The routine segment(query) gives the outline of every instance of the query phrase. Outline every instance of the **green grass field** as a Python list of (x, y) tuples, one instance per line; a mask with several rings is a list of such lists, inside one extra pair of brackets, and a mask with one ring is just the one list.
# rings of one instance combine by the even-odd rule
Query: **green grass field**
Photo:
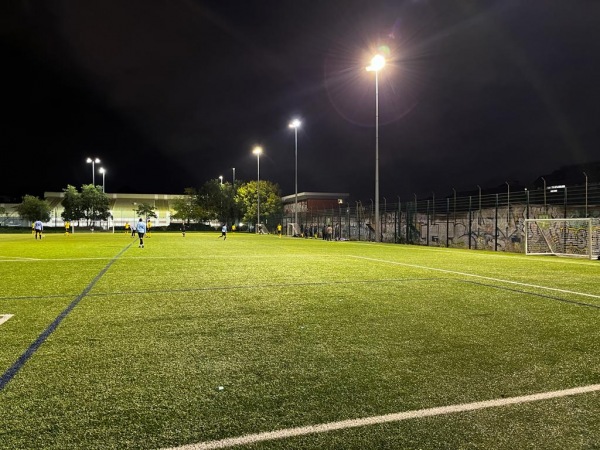
[[(286, 238), (229, 233), (226, 242), (216, 233), (153, 233), (143, 250), (127, 233), (55, 234), (36, 241), (31, 235), (0, 235), (0, 324), (0, 449), (190, 449), (212, 448), (285, 449), (600, 449), (600, 261), (424, 247)], [(490, 402), (478, 406), (450, 408), (477, 402)], [(558, 392), (545, 399), (535, 394)]]

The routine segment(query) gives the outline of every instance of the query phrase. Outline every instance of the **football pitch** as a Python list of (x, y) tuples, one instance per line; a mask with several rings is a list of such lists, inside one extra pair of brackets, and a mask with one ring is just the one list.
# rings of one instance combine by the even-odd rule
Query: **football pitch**
[(125, 233), (49, 234), (39, 241), (28, 234), (0, 234), (0, 449), (434, 449), (600, 449), (600, 261), (453, 249), (229, 233), (225, 241), (215, 233), (155, 233), (138, 249), (138, 240)]

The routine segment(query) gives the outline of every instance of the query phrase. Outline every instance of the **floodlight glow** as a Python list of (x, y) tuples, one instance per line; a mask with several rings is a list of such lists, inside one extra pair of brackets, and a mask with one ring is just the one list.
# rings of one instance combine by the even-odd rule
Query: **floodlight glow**
[(102, 175), (102, 192), (105, 192), (105, 179), (106, 169), (102, 167), (99, 170), (99, 171)]
[(294, 119), (289, 125), (289, 128), (296, 128), (300, 127), (301, 123), (298, 119)]
[(95, 185), (95, 163), (99, 163), (100, 161), (100, 159), (96, 157), (95, 159), (88, 157), (86, 161), (87, 163), (91, 163), (92, 165), (92, 185), (96, 186)]
[(367, 72), (368, 71), (374, 71), (376, 72), (382, 69), (385, 65), (385, 59), (382, 55), (378, 54), (373, 57), (371, 61), (371, 65), (366, 67)]
[(260, 146), (256, 146), (253, 150), (253, 154), (260, 155), (262, 152), (262, 148)]

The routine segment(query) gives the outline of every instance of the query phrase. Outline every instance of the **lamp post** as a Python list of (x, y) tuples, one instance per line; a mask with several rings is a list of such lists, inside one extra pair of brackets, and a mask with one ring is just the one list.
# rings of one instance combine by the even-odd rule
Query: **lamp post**
[(232, 186), (235, 187), (235, 167), (233, 167), (232, 170), (233, 171)]
[(102, 192), (105, 193), (105, 180), (106, 168), (105, 170), (102, 166), (99, 170), (99, 171), (102, 175)]
[(217, 178), (220, 180), (220, 183), (222, 186), (223, 182), (223, 176), (221, 175)]
[(257, 228), (256, 232), (258, 233), (260, 228), (260, 162), (259, 164), (260, 158), (260, 154), (262, 153), (262, 149), (260, 146), (256, 146), (253, 150), (253, 154), (257, 155)]
[(380, 242), (379, 217), (379, 133), (378, 129), (379, 117), (378, 73), (385, 65), (385, 58), (381, 55), (378, 54), (373, 57), (370, 65), (366, 67), (366, 71), (375, 71), (375, 98), (376, 112), (375, 117), (376, 121), (375, 132), (376, 135), (375, 140), (375, 198), (375, 241)]
[(91, 163), (92, 165), (92, 183), (95, 187), (95, 163), (100, 163), (100, 159), (98, 158), (93, 158), (93, 159), (88, 157), (86, 161), (87, 163)]
[(298, 140), (297, 135), (298, 127), (302, 124), (298, 119), (294, 119), (289, 125), (289, 128), (294, 128), (295, 140), (295, 196), (294, 215), (294, 219), (295, 227), (298, 222), (297, 216), (298, 210), (298, 173), (297, 160)]

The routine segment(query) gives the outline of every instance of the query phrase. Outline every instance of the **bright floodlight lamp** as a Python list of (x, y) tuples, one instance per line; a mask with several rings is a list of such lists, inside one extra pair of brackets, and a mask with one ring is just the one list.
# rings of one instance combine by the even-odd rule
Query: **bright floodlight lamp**
[(106, 169), (102, 167), (99, 170), (99, 171), (102, 175), (102, 188), (103, 194), (105, 191), (105, 179)]
[(376, 121), (376, 125), (375, 129), (376, 135), (376, 139), (375, 174), (375, 241), (378, 242), (381, 240), (381, 235), (379, 211), (379, 114), (378, 73), (385, 65), (385, 59), (382, 55), (378, 54), (371, 59), (371, 65), (365, 68), (368, 71), (375, 71), (375, 81)]
[(260, 156), (262, 152), (262, 148), (260, 146), (256, 146), (253, 150), (253, 154), (257, 155), (257, 227), (256, 232), (257, 234), (260, 230), (260, 176), (260, 162), (259, 164)]
[(297, 168), (298, 168), (297, 160), (298, 140), (297, 136), (298, 129), (301, 124), (300, 120), (295, 119), (290, 122), (289, 127), (294, 129), (295, 139), (295, 194), (294, 217), (294, 227), (296, 227), (298, 223), (298, 216), (297, 218), (298, 210), (298, 172)]
[(88, 157), (86, 161), (87, 163), (91, 163), (92, 165), (92, 183), (95, 187), (95, 163), (99, 163), (101, 162), (99, 158), (93, 158), (93, 159)]
[(220, 181), (220, 184), (223, 184), (223, 176), (221, 175), (218, 177)]
[(378, 54), (371, 59), (371, 65), (366, 68), (367, 71), (373, 71), (377, 72), (382, 69), (385, 65), (385, 59), (382, 55)]

